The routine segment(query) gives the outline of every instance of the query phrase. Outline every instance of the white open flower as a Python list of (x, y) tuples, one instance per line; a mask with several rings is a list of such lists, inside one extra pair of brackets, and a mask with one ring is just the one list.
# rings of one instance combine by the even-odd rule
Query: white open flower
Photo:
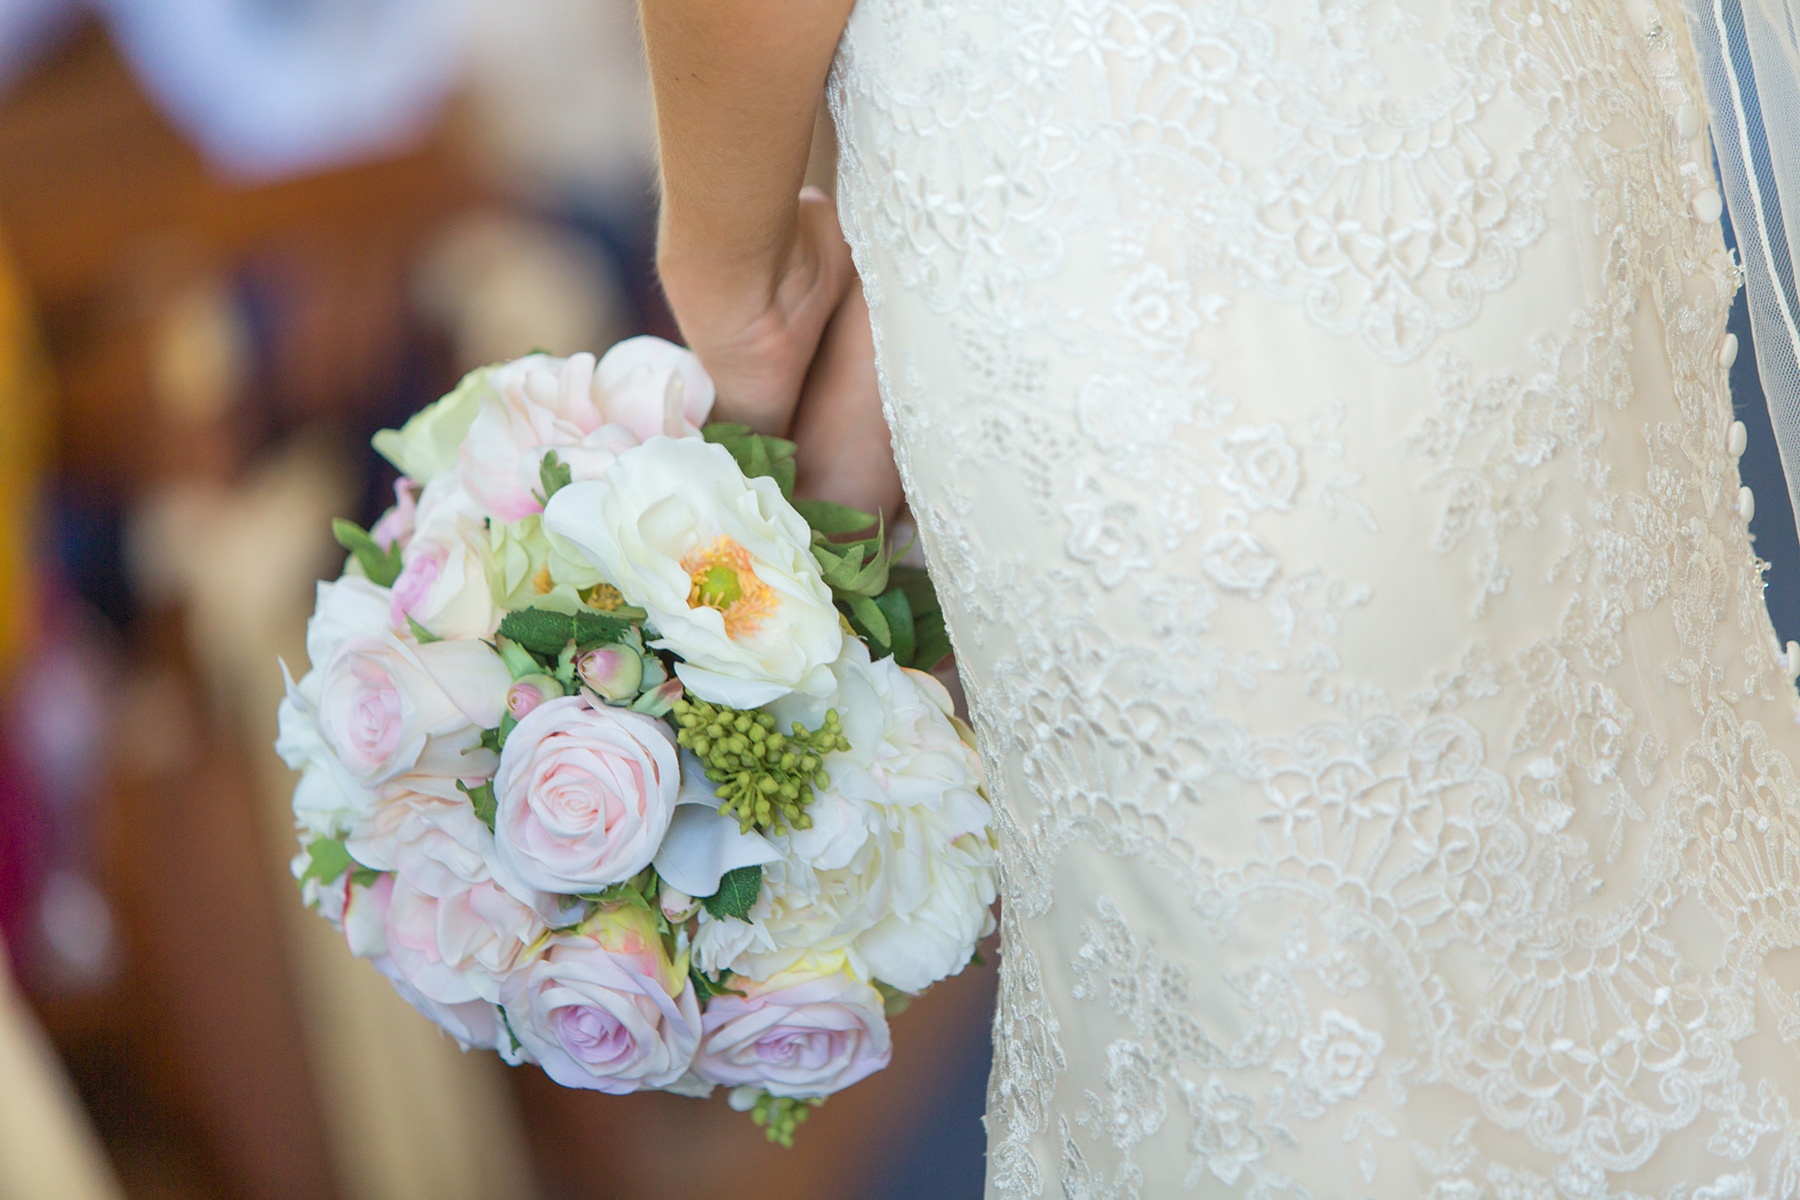
[(871, 664), (864, 644), (852, 640), (834, 669), (839, 688), (827, 701), (791, 696), (770, 708), (784, 726), (794, 719), (816, 728), (828, 706), (838, 709), (852, 748), (825, 758), (831, 782), (810, 803), (811, 828), (771, 836), (784, 856), (764, 867), (765, 887), (747, 921), (702, 919), (693, 944), (696, 961), (708, 971), (726, 968), (759, 980), (786, 969), (806, 951), (847, 951), (869, 975), (904, 991), (916, 991), (961, 970), (992, 925), (990, 907), (996, 895), (996, 854), (990, 830), (992, 811), (979, 789), (979, 759), (963, 742), (951, 718), (950, 699), (930, 676), (900, 668), (890, 658)]
[(631, 603), (643, 607), (662, 638), (653, 644), (680, 656), (677, 672), (686, 688), (703, 699), (739, 708), (755, 707), (795, 690), (822, 697), (834, 688), (830, 667), (844, 645), (841, 621), (811, 550), (811, 529), (768, 478), (746, 479), (727, 450), (697, 439), (655, 438), (620, 455), (599, 481), (564, 486), (551, 500), (544, 526), (574, 544)]

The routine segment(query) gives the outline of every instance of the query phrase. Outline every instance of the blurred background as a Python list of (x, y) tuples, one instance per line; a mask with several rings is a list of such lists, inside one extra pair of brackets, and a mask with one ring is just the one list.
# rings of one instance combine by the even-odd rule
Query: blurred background
[(328, 1200), (694, 1196), (851, 1200), (979, 1196), (992, 965), (944, 983), (896, 1021), (894, 1067), (828, 1103), (785, 1152), (719, 1101), (574, 1093), (441, 1038), (301, 905), (289, 872), (291, 778), (271, 751), (281, 654), (298, 667), (313, 581), (339, 570), (329, 517), (372, 521), (391, 495), (392, 476), (367, 439), (448, 389), (466, 368), (540, 348), (566, 354), (643, 332), (674, 336), (649, 268), (654, 211), (650, 118), (631, 0), (0, 0), (0, 937), (0, 1196)]

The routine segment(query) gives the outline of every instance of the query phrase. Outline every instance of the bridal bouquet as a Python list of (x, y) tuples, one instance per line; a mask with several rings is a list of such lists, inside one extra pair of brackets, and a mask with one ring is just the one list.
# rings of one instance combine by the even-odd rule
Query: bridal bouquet
[(342, 578), (321, 585), (306, 637), (310, 669), (282, 701), (277, 751), (301, 774), (292, 802), (303, 848), (293, 864), (305, 897), (409, 1002), (466, 1047), (494, 1048), (510, 1063), (537, 1062), (559, 1084), (616, 1093), (652, 1088), (699, 1096), (721, 1086), (784, 1144), (812, 1105), (888, 1064), (888, 1018), (909, 996), (962, 969), (991, 925), (996, 855), (976, 755), (944, 689), (925, 671), (949, 650), (925, 573), (894, 563), (875, 518), (838, 505), (793, 499), (793, 444), (708, 420), (715, 389), (693, 354), (655, 338), (635, 338), (595, 358), (535, 355), (481, 370), (374, 445), (402, 471), (394, 505), (369, 531), (338, 521), (335, 532), (350, 554)]

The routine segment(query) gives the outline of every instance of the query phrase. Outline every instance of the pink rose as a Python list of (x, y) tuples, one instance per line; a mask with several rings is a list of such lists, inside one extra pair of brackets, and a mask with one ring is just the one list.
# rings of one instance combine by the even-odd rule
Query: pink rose
[(541, 704), (526, 715), (508, 735), (494, 782), (497, 810), (495, 832), (499, 862), (532, 887), (566, 895), (592, 892), (632, 877), (650, 864), (669, 826), (679, 787), (678, 759), (672, 735), (663, 723), (641, 714), (594, 703), (584, 697), (566, 697)]
[(402, 570), (391, 586), (389, 624), (396, 632), (407, 629), (407, 616), (439, 638), (483, 638), (493, 633), (501, 614), (492, 597), (488, 580), (485, 514), (452, 476), (443, 476), (427, 485), (417, 504), (415, 526), (404, 548)]
[(744, 989), (744, 996), (725, 994), (712, 999), (704, 1014), (702, 1045), (694, 1063), (694, 1074), (711, 1083), (729, 1086), (757, 1085), (780, 1097), (820, 1097), (836, 1092), (887, 1066), (892, 1050), (881, 996), (872, 986), (856, 979), (846, 967), (825, 974), (805, 961), (759, 984), (740, 977), (732, 985)]
[(480, 729), (495, 726), (511, 678), (500, 658), (479, 641), (445, 641), (417, 647), (390, 635), (354, 638), (342, 642), (318, 674), (316, 718), (319, 736), (354, 784), (369, 788), (414, 769), (426, 774), (460, 776), (479, 768), (461, 753), (477, 743)]
[(383, 549), (388, 549), (397, 544), (404, 550), (413, 533), (416, 510), (416, 485), (408, 478), (402, 477), (394, 483), (396, 504), (380, 517), (369, 531), (372, 539)]
[(465, 1050), (476, 1049), (502, 1050), (503, 1056), (516, 1063), (516, 1057), (504, 1053), (509, 1048), (500, 1028), (497, 1009), (493, 1004), (480, 1000), (454, 1004), (446, 1004), (430, 999), (406, 982), (391, 958), (379, 956), (371, 962), (390, 982), (402, 999), (445, 1031)]
[(582, 932), (555, 936), (541, 957), (506, 978), (501, 998), (511, 1029), (529, 1055), (559, 1084), (617, 1094), (672, 1085), (686, 1074), (699, 1040), (700, 1014), (693, 987), (679, 967), (669, 961), (650, 915), (638, 909), (626, 908), (599, 915), (583, 925)]
[(501, 979), (515, 968), (526, 948), (546, 930), (541, 914), (496, 883), (479, 851), (435, 824), (427, 824), (397, 849), (397, 865), (386, 918), (386, 950), (399, 974), (425, 997), (446, 1004), (498, 1000)]
[(691, 352), (656, 338), (638, 337), (617, 344), (597, 363), (589, 353), (562, 359), (536, 354), (479, 372), (479, 407), (458, 454), (457, 472), (487, 512), (506, 523), (543, 510), (535, 491), (541, 490), (540, 465), (547, 451), (554, 449), (575, 480), (597, 479), (617, 454), (659, 434), (692, 436), (710, 412), (714, 396), (713, 384)]

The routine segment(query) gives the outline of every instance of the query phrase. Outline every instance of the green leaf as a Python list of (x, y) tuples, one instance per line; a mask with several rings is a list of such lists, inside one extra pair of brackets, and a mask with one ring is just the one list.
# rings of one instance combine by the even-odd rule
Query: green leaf
[(528, 608), (509, 612), (501, 621), (498, 632), (502, 637), (512, 640), (531, 653), (547, 659), (556, 659), (571, 642), (581, 649), (620, 640), (631, 627), (628, 621), (602, 613), (585, 611), (562, 613), (546, 609)]
[(912, 664), (918, 669), (929, 670), (951, 653), (952, 649), (941, 612), (934, 612), (915, 617), (914, 627), (915, 647)]
[(422, 645), (443, 641), (442, 637), (429, 631), (413, 618), (410, 614), (406, 614), (407, 623), (415, 638)]
[(927, 572), (923, 568), (896, 564), (890, 570), (890, 586), (904, 592), (913, 614), (915, 644), (910, 663), (902, 663), (923, 670), (929, 670), (953, 651), (946, 631), (940, 602)]
[(732, 971), (722, 970), (717, 980), (710, 979), (695, 966), (690, 965), (689, 974), (695, 988), (696, 996), (702, 1007), (715, 996), (724, 995), (744, 996), (745, 992), (728, 986), (733, 977)]
[(492, 831), (495, 827), (497, 811), (497, 804), (491, 781), (487, 781), (472, 789), (459, 780), (456, 783), (457, 789), (465, 794), (471, 802), (476, 816)]
[(748, 915), (760, 892), (762, 884), (762, 868), (760, 863), (727, 871), (721, 879), (719, 890), (712, 896), (704, 898), (702, 902), (708, 913), (716, 919), (732, 918), (742, 920)]
[(867, 541), (839, 545), (830, 550), (820, 544), (813, 547), (815, 559), (820, 562), (822, 575), (826, 583), (834, 588), (840, 588), (856, 579), (865, 567), (866, 557), (872, 547)]
[(307, 847), (310, 857), (309, 864), (298, 880), (301, 884), (312, 878), (323, 884), (328, 884), (340, 878), (346, 871), (358, 865), (349, 853), (343, 840), (321, 838), (314, 841)]
[[(478, 746), (497, 754), (502, 750), (502, 737), (500, 728), (482, 729)], [(465, 755), (471, 751), (464, 751)]]
[(855, 596), (849, 602), (853, 618), (874, 644), (878, 652), (877, 657), (884, 657), (891, 647), (892, 633), (886, 616), (874, 600), (865, 596)]
[(743, 425), (721, 423), (707, 426), (701, 431), (706, 441), (723, 446), (731, 454), (746, 478), (769, 477), (775, 480), (784, 497), (791, 498), (796, 472), (794, 458), (796, 448), (794, 442), (755, 433)]
[(843, 591), (855, 595), (873, 597), (886, 589), (892, 559), (883, 547), (876, 545), (871, 547), (871, 557), (849, 581), (837, 586)]
[(339, 518), (332, 521), (333, 534), (338, 543), (355, 557), (367, 577), (379, 586), (391, 587), (401, 571), (401, 554), (397, 543), (383, 550), (367, 532), (349, 520)]
[(843, 505), (826, 501), (797, 499), (792, 501), (793, 507), (807, 522), (813, 530), (828, 537), (860, 532), (877, 524), (879, 520), (877, 516)]
[(542, 669), (541, 665), (518, 643), (506, 638), (497, 638), (495, 647), (505, 663), (511, 676), (515, 681), (528, 675), (540, 673)]
[(899, 587), (892, 587), (871, 601), (886, 619), (889, 632), (888, 647), (900, 666), (915, 666), (915, 623), (907, 595)]
[(917, 616), (941, 612), (941, 605), (927, 571), (922, 568), (896, 563), (890, 570), (890, 584), (905, 591), (913, 613)]
[(545, 504), (561, 488), (572, 482), (572, 467), (561, 462), (555, 450), (546, 453), (540, 464), (540, 480), (542, 487), (541, 499)]
[(638, 908), (655, 916), (661, 916), (660, 908), (652, 904), (633, 881), (626, 881), (609, 887), (598, 893), (584, 894), (580, 898), (602, 906), (626, 905)]

